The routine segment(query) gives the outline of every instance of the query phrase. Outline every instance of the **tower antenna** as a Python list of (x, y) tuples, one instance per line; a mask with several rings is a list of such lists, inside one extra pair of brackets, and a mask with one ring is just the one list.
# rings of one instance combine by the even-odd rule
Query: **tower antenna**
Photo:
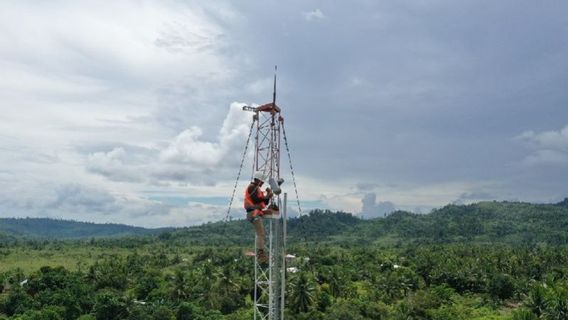
[(276, 105), (276, 88), (277, 72), (277, 65), (275, 65), (274, 80), (273, 98), (273, 105)]

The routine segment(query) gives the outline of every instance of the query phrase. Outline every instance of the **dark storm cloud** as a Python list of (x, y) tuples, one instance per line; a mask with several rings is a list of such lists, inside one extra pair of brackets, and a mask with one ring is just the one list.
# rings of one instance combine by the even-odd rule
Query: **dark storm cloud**
[[(256, 61), (254, 75), (269, 74), (271, 65), (279, 64), (280, 89), (279, 98), (288, 119), (288, 134), (305, 172), (331, 179), (340, 172), (357, 180), (384, 184), (402, 182), (423, 184), (450, 181), (502, 180), (506, 182), (520, 170), (513, 165), (527, 156), (526, 151), (512, 140), (526, 130), (558, 130), (566, 125), (568, 93), (562, 83), (568, 83), (568, 41), (567, 2), (501, 1), (433, 1), (427, 2), (395, 1), (390, 2), (358, 1), (339, 5), (327, 2), (300, 2), (283, 7), (272, 1), (243, 9), (252, 22), (242, 30), (242, 49)], [(534, 175), (532, 187), (524, 185), (517, 191), (527, 193), (529, 188), (545, 187), (548, 179)], [(303, 12), (322, 12), (325, 19), (306, 20)], [(552, 192), (568, 193), (565, 186)]]

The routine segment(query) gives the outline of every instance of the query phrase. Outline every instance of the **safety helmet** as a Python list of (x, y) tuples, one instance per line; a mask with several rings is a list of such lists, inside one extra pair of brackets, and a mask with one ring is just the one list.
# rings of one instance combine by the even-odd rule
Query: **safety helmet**
[(261, 171), (257, 171), (257, 173), (256, 171), (253, 177), (258, 180), (262, 182), (265, 182), (266, 178), (266, 177)]

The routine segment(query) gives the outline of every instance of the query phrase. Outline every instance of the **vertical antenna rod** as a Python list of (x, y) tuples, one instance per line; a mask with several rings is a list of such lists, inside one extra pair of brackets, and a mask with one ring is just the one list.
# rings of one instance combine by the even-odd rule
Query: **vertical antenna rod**
[(275, 65), (274, 81), (273, 98), (273, 106), (275, 106), (276, 96), (276, 87), (277, 71), (277, 65)]

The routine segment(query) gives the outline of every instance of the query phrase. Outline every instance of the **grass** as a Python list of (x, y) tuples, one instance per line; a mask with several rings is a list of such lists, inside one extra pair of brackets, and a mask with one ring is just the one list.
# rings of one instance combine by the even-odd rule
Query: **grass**
[(125, 256), (133, 251), (122, 248), (103, 248), (88, 246), (79, 247), (65, 246), (61, 248), (37, 249), (19, 247), (12, 249), (2, 249), (0, 252), (0, 273), (19, 268), (26, 274), (33, 272), (44, 266), (62, 266), (69, 270), (77, 270), (90, 265), (99, 258), (111, 254)]

